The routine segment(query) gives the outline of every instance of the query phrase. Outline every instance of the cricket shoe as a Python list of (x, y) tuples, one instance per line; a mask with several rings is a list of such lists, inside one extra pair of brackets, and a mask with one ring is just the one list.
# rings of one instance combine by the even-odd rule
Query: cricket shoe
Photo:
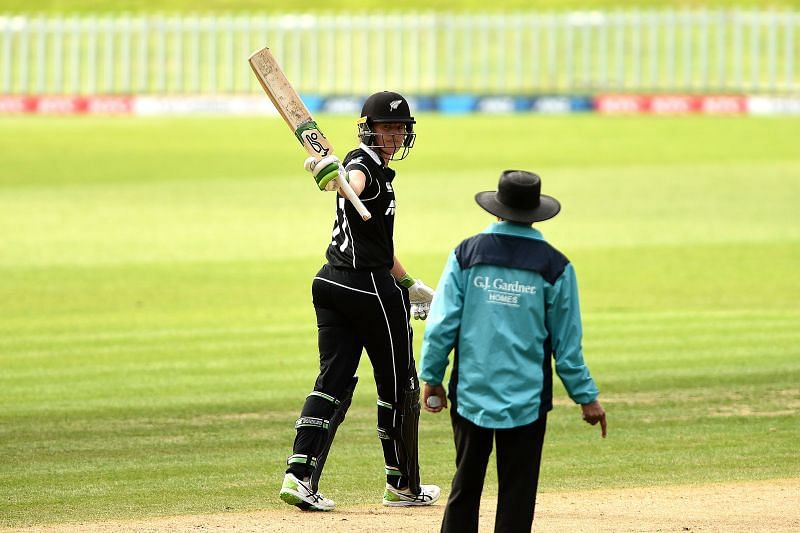
[(435, 485), (420, 485), (421, 490), (420, 494), (414, 495), (408, 488), (402, 489), (398, 489), (388, 484), (387, 483), (383, 498), (383, 506), (395, 506), (399, 507), (412, 506), (427, 506), (432, 504), (438, 500), (440, 495), (440, 487)]
[(279, 494), (280, 498), (288, 504), (296, 506), (303, 510), (316, 511), (329, 511), (334, 509), (335, 503), (318, 492), (314, 492), (310, 485), (310, 482), (301, 480), (291, 473), (287, 473), (284, 478), (283, 484)]

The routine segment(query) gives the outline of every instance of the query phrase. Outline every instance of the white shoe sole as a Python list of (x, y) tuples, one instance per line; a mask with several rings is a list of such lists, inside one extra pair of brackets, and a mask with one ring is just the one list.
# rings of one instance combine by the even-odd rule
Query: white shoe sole
[(439, 498), (441, 494), (438, 494), (429, 501), (408, 501), (402, 500), (396, 501), (383, 499), (383, 505), (390, 507), (404, 507), (425, 506), (429, 506), (435, 503)]
[(291, 489), (282, 489), (279, 495), (281, 500), (290, 505), (298, 506), (301, 510), (312, 511), (320, 511), (325, 512), (333, 510), (335, 506), (321, 506), (318, 504), (309, 502), (303, 498), (300, 493)]
[(429, 506), (436, 502), (439, 498), (426, 502), (420, 502), (392, 501), (384, 500), (383, 503), (384, 506), (393, 507), (406, 507), (425, 506)]

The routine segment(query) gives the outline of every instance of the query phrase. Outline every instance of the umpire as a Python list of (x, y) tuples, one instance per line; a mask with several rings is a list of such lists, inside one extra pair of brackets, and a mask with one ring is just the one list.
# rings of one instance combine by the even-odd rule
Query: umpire
[(425, 381), (424, 396), (427, 411), (438, 412), (448, 404), (442, 383), (450, 351), (456, 349), (449, 387), (457, 469), (443, 518), (442, 532), (477, 532), (480, 501), (488, 460), (495, 440), (499, 488), (495, 526), (497, 532), (529, 532), (532, 526), (547, 414), (552, 408), (552, 357), (558, 374), (572, 400), (581, 405), (584, 420), (593, 425), (600, 421), (603, 438), (607, 435), (605, 413), (597, 399), (598, 391), (584, 362), (581, 345), (582, 330), (575, 273), (568, 259), (544, 240), (531, 223), (553, 218), (561, 209), (556, 199), (540, 194), (541, 184), (539, 176), (522, 170), (508, 170), (501, 174), (498, 190), (478, 193), (475, 198), (481, 207), (499, 219), (482, 233), (464, 240), (449, 256), (432, 305), (423, 343), (420, 378)]

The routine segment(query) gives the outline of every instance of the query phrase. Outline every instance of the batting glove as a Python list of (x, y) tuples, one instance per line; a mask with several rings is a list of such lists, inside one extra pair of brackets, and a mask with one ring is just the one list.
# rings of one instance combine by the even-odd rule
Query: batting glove
[(342, 169), (341, 162), (336, 155), (332, 155), (319, 159), (312, 156), (306, 159), (304, 163), (304, 169), (312, 174), (317, 184), (318, 188), (322, 191), (334, 191), (338, 189), (338, 185), (335, 180), (341, 171), (346, 180), (347, 176)]
[(414, 279), (406, 273), (398, 282), (408, 289), (411, 306), (411, 314), (416, 319), (426, 320), (430, 308), (430, 305), (434, 295), (434, 290), (426, 285), (419, 279)]
[(411, 314), (414, 319), (419, 320), (426, 320), (429, 313), (431, 304), (429, 303), (420, 303), (418, 304), (411, 304)]

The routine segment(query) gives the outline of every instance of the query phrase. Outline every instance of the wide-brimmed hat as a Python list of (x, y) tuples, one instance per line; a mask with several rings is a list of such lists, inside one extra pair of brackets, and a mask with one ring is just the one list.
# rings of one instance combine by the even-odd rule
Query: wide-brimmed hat
[(526, 224), (549, 219), (555, 216), (561, 209), (560, 203), (553, 197), (541, 194), (541, 180), (538, 175), (524, 170), (504, 170), (500, 176), (497, 191), (485, 191), (475, 194), (475, 200), (482, 208), (490, 213), (508, 221)]

